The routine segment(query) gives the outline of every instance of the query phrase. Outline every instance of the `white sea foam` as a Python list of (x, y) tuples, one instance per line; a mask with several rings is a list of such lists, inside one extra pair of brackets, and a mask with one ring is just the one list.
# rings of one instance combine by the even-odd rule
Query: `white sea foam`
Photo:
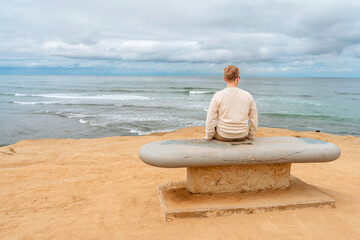
[(88, 121), (83, 119), (80, 119), (79, 122), (83, 124), (84, 124), (88, 123)]
[(53, 101), (49, 101), (33, 102), (23, 102), (13, 101), (12, 103), (16, 104), (27, 105), (47, 105), (56, 104), (60, 104), (57, 102)]
[(65, 113), (65, 115), (66, 117), (71, 119), (74, 118), (85, 118), (90, 117), (92, 116), (84, 114), (76, 113)]
[(213, 92), (210, 91), (190, 91), (189, 94), (209, 94)]
[(154, 115), (150, 114), (143, 114), (139, 112), (135, 114), (134, 113), (124, 114), (101, 114), (97, 115), (98, 118), (103, 120), (104, 122), (100, 123), (102, 124), (104, 123), (105, 125), (114, 123), (125, 122), (149, 121), (176, 121), (180, 119), (176, 117), (167, 116), (163, 114)]
[(68, 94), (63, 93), (49, 94), (22, 94), (16, 93), (15, 96), (22, 97), (41, 97), (46, 98), (67, 99), (80, 99), (101, 100), (150, 100), (155, 98), (150, 98), (145, 96), (131, 95), (88, 95)]
[(139, 135), (145, 135), (145, 132), (140, 130), (134, 129), (132, 129), (128, 132), (133, 133), (135, 133)]
[(89, 123), (90, 126), (101, 127), (106, 127), (107, 123)]
[(81, 120), (88, 121), (83, 119), (86, 118), (92, 118), (96, 117), (95, 115), (91, 115), (84, 113), (79, 113), (74, 111), (78, 111), (78, 109), (67, 109), (65, 110), (60, 110), (56, 111), (48, 110), (43, 110), (35, 111), (32, 113), (40, 114), (44, 114), (55, 115), (71, 119), (80, 119), (79, 121)]
[(135, 133), (139, 135), (146, 135), (157, 132), (170, 132), (176, 130), (174, 129), (170, 129), (160, 130), (144, 131), (137, 129), (132, 129), (128, 132), (133, 133)]

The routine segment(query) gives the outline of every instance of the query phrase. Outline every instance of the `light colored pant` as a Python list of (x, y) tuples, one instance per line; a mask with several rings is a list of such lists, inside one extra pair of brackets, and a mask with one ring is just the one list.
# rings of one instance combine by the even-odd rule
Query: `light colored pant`
[(246, 139), (248, 137), (246, 136), (242, 138), (231, 139), (225, 138), (221, 136), (220, 135), (215, 128), (215, 132), (214, 139), (215, 139), (219, 141), (230, 142), (238, 141), (242, 141)]

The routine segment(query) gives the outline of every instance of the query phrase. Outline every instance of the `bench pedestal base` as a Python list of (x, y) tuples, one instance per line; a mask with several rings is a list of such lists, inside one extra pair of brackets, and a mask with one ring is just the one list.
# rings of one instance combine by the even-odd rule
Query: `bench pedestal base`
[(187, 168), (187, 184), (186, 186), (188, 190), (193, 193), (206, 193), (229, 192), (243, 192), (270, 189), (280, 189), (289, 187), (290, 183), (290, 173), (291, 163), (286, 163), (282, 164), (269, 164), (247, 165), (222, 166), (212, 167), (191, 167)]
[(273, 189), (248, 192), (233, 192), (205, 194), (193, 194), (187, 191), (185, 182), (166, 184), (158, 187), (160, 201), (165, 220), (168, 220), (176, 218), (197, 217), (224, 216), (236, 214), (245, 214), (260, 213), (283, 210), (290, 210), (306, 208), (331, 208), (335, 206), (335, 200), (331, 197), (312, 186), (292, 176), (290, 182), (290, 187), (283, 189)]

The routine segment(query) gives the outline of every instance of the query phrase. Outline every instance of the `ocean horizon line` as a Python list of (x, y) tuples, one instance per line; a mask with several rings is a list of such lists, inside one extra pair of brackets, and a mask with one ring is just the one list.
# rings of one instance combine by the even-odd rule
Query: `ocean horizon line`
[[(0, 72), (0, 77), (13, 76), (25, 76), (29, 77), (34, 76), (34, 77), (39, 76), (43, 77), (46, 76), (70, 76), (99, 77), (103, 76), (106, 77), (163, 77), (218, 77), (223, 78), (223, 75), (219, 74), (211, 74), (207, 75), (203, 74), (66, 74), (68, 73), (60, 74), (3, 74)], [(325, 78), (332, 78), (337, 79), (341, 78), (346, 79), (346, 78), (351, 79), (360, 79), (360, 75), (358, 76), (332, 76), (326, 75), (322, 76), (310, 75), (251, 75), (243, 74), (245, 75), (240, 74), (240, 80), (241, 77), (252, 78), (316, 78), (320, 79)]]

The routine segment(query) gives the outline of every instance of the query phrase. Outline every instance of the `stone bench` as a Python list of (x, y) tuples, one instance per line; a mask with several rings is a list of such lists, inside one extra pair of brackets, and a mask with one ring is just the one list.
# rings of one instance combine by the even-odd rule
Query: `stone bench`
[(290, 187), (290, 171), (292, 163), (329, 162), (337, 159), (340, 155), (340, 149), (335, 145), (331, 143), (315, 139), (291, 137), (259, 137), (252, 140), (247, 140), (239, 142), (233, 142), (207, 141), (200, 139), (169, 140), (153, 142), (145, 145), (140, 149), (139, 154), (141, 160), (149, 165), (166, 168), (187, 168), (187, 174), (186, 189), (192, 193), (244, 192), (268, 189), (278, 189)]

